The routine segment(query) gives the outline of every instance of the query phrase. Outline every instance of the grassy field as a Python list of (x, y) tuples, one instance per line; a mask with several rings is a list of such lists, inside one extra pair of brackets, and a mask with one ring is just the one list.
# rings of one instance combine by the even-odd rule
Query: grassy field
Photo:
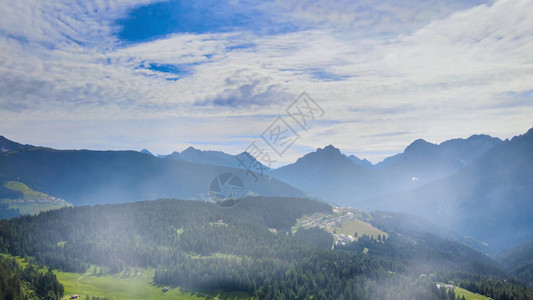
[(487, 300), (490, 298), (481, 295), (475, 294), (467, 290), (457, 287), (456, 287), (454, 291), (455, 291), (455, 294), (461, 297), (464, 296), (466, 300)]
[[(19, 209), (21, 215), (32, 215), (37, 214), (40, 212), (54, 209), (58, 209), (67, 206), (72, 206), (71, 204), (63, 200), (55, 198), (43, 193), (33, 190), (23, 183), (15, 181), (9, 181), (4, 183), (4, 187), (12, 190), (21, 192), (23, 195), (23, 199), (3, 199), (2, 202), (8, 204), (10, 209)], [(35, 202), (35, 200), (39, 200), (39, 202)]]
[(9, 181), (4, 184), (4, 188), (5, 187), (9, 189), (22, 192), (24, 196), (23, 200), (29, 200), (40, 199), (48, 197), (46, 194), (32, 190), (28, 186), (23, 183), (15, 181)]
[[(217, 299), (228, 299), (232, 300), (253, 299), (250, 295), (244, 292), (233, 292), (217, 291), (213, 292), (199, 291), (193, 291), (183, 288), (171, 287), (169, 291), (163, 292), (162, 287), (153, 285), (152, 280), (154, 274), (154, 270), (150, 270), (138, 268), (131, 268), (129, 275), (124, 272), (117, 274), (98, 274), (93, 266), (86, 273), (76, 273), (64, 272), (56, 270), (53, 271), (60, 283), (64, 285), (65, 291), (63, 299), (70, 299), (70, 296), (75, 294), (80, 296), (81, 300), (85, 299), (86, 295), (104, 297), (125, 300), (129, 299), (180, 300)], [(20, 265), (24, 268), (28, 266), (28, 261), (20, 257), (14, 257)], [(47, 268), (42, 268), (40, 272), (46, 272)], [(10, 255), (4, 254), (0, 255), (10, 257)]]
[(342, 223), (340, 227), (335, 228), (337, 234), (352, 235), (352, 237), (356, 231), (359, 237), (365, 234), (369, 236), (372, 236), (377, 239), (378, 235), (388, 236), (388, 234), (374, 227), (370, 224), (357, 219), (351, 220), (346, 220)]
[(172, 288), (166, 292), (162, 292), (162, 287), (155, 286), (151, 283), (155, 271), (151, 270), (133, 268), (129, 275), (122, 273), (112, 275), (108, 274), (103, 275), (95, 273), (95, 271), (92, 267), (89, 271), (84, 274), (54, 271), (58, 279), (65, 286), (65, 297), (62, 299), (69, 299), (71, 295), (76, 294), (81, 296), (81, 299), (85, 299), (85, 295), (91, 295), (119, 299), (177, 299), (181, 300), (198, 299), (250, 299), (249, 295), (242, 292), (208, 292), (202, 293), (180, 288)]

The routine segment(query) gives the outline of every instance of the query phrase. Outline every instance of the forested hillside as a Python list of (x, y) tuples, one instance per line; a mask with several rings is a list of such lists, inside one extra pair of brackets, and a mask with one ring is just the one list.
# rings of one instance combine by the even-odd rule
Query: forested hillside
[[(388, 239), (379, 241), (364, 236), (349, 246), (332, 248), (333, 240), (330, 234), (317, 228), (301, 229), (292, 234), (291, 228), (301, 216), (320, 212), (330, 213), (332, 209), (329, 205), (305, 199), (252, 197), (244, 199), (234, 208), (223, 208), (208, 203), (170, 199), (104, 206), (67, 208), (0, 222), (0, 250), (14, 255), (35, 257), (37, 261), (55, 269), (84, 273), (90, 265), (97, 265), (103, 273), (116, 273), (133, 267), (155, 268), (154, 283), (163, 286), (178, 286), (194, 290), (213, 290), (242, 291), (261, 299), (397, 299), (398, 295), (406, 299), (449, 299), (447, 293), (436, 288), (435, 281), (456, 278), (478, 282), (487, 278), (506, 278), (504, 273), (488, 258), (466, 247), (434, 237), (421, 236), (416, 239), (401, 233), (392, 231)], [(526, 299), (533, 294), (519, 285), (504, 282), (502, 287), (517, 292), (518, 299)]]
[(509, 250), (499, 254), (496, 258), (506, 269), (518, 278), (527, 284), (531, 287), (533, 287), (533, 241), (529, 241)]
[(55, 275), (50, 271), (39, 271), (31, 262), (24, 268), (13, 258), (2, 255), (0, 255), (0, 299), (18, 300), (27, 299), (55, 299), (63, 295), (63, 286), (57, 280)]

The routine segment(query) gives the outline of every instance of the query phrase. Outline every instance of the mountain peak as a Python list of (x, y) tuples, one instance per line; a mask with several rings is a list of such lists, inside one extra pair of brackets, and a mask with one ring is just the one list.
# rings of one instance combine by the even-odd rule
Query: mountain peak
[[(201, 150), (191, 146), (181, 152), (174, 152), (164, 158), (168, 159), (186, 161), (190, 162), (197, 163), (235, 168), (239, 168), (237, 157), (245, 152), (235, 155), (228, 154), (222, 151), (205, 150)], [(263, 165), (263, 170), (267, 170), (271, 168)]]
[(469, 140), (486, 139), (492, 139), (494, 138), (489, 135), (483, 134), (475, 134), (466, 139)]
[(437, 145), (426, 141), (423, 139), (418, 139), (414, 141), (408, 146), (407, 146), (404, 152), (405, 153), (419, 151), (424, 151), (433, 148), (437, 147)]
[(153, 154), (147, 149), (145, 148), (140, 151), (140, 152), (144, 154), (152, 155), (153, 157)]
[(192, 152), (196, 152), (200, 151), (201, 153), (201, 150), (197, 149), (192, 146), (189, 146), (189, 147), (185, 149), (182, 153), (183, 155), (183, 153)]
[(410, 144), (409, 146), (415, 146), (422, 145), (433, 144), (429, 142), (426, 141), (426, 140), (419, 138), (421, 139), (417, 139)]
[(341, 150), (337, 148), (332, 145), (329, 145), (323, 148), (318, 148), (316, 151), (316, 153), (323, 153), (329, 155), (342, 155), (340, 151)]
[(296, 163), (329, 163), (337, 161), (341, 161), (346, 160), (351, 161), (346, 155), (342, 154), (340, 150), (332, 145), (329, 145), (323, 148), (317, 148), (316, 152), (311, 152), (298, 159)]

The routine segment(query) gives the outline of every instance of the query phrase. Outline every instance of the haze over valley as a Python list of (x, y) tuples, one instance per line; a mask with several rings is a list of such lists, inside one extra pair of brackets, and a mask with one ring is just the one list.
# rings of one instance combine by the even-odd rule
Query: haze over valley
[(172, 299), (363, 300), (533, 300), (533, 0), (364, 1), (360, 0), (73, 0), (0, 0), (0, 299), (168, 300)]

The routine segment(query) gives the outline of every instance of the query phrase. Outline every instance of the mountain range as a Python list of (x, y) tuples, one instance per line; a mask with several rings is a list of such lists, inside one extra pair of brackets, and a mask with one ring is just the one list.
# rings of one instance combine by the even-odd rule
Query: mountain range
[(370, 200), (376, 208), (383, 208), (412, 213), (423, 216), (439, 224), (448, 226), (465, 234), (488, 243), (490, 247), (496, 250), (504, 249), (533, 239), (533, 170), (533, 128), (526, 133), (500, 143), (460, 170), (449, 176), (410, 191), (380, 197)]
[(311, 196), (334, 204), (355, 207), (366, 210), (388, 210), (417, 215), (442, 227), (463, 242), (468, 240), (479, 249), (488, 252), (496, 252), (533, 239), (533, 170), (533, 128), (526, 133), (506, 141), (486, 135), (474, 135), (465, 139), (453, 139), (437, 144), (420, 139), (413, 141), (402, 153), (389, 157), (374, 166), (366, 160), (344, 154), (337, 148), (330, 145), (305, 155), (292, 164), (268, 171), (257, 180), (238, 166), (237, 156), (218, 151), (204, 151), (190, 147), (181, 153), (176, 152), (162, 158), (154, 156), (148, 151), (112, 151), (60, 150), (24, 145), (1, 138), (0, 171), (0, 183), (12, 180), (20, 181), (35, 190), (64, 199), (75, 205), (124, 202), (170, 197), (201, 200), (207, 198), (210, 181), (219, 174), (230, 172), (238, 175), (251, 195), (307, 197)]
[(221, 173), (232, 173), (241, 178), (244, 188), (251, 194), (270, 196), (289, 196), (302, 197), (306, 196), (302, 191), (269, 176), (258, 176), (257, 180), (242, 169), (163, 159), (133, 151), (58, 150), (38, 147), (0, 153), (0, 182), (15, 180), (23, 183), (38, 191), (61, 198), (75, 205), (129, 202), (150, 199), (174, 197), (175, 198), (203, 200), (208, 196), (210, 182)]
[(436, 144), (421, 140), (414, 141), (401, 153), (386, 159), (372, 168), (368, 168), (349, 163), (349, 159), (333, 146), (328, 146), (306, 155), (293, 164), (282, 167), (273, 171), (272, 175), (301, 189), (330, 202), (358, 207), (367, 210), (382, 210), (395, 211), (418, 215), (450, 230), (461, 234), (464, 239), (471, 239), (473, 244), (486, 246), (477, 248), (489, 252), (496, 252), (533, 239), (533, 142), (533, 128), (526, 133), (505, 141), (485, 135), (475, 135), (465, 139), (455, 139)]
[(420, 139), (413, 142), (401, 153), (388, 158), (374, 166), (358, 162), (354, 163), (354, 158), (342, 154), (340, 150), (331, 145), (306, 155), (295, 162), (272, 171), (272, 175), (295, 186), (327, 201), (343, 205), (353, 205), (366, 209), (375, 209), (376, 207), (369, 199), (397, 192), (410, 190), (450, 175), (465, 167), (486, 152), (502, 142), (500, 139), (484, 135), (475, 135), (465, 139), (455, 139), (436, 144)]

